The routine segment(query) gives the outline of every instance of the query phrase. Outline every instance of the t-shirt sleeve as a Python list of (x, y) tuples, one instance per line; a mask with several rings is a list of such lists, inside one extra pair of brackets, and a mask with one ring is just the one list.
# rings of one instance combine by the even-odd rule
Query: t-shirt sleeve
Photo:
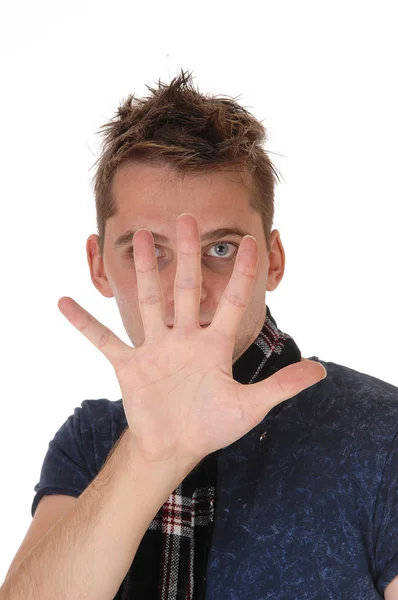
[(95, 476), (87, 461), (87, 453), (84, 446), (88, 443), (84, 435), (85, 424), (82, 407), (76, 407), (73, 415), (69, 416), (65, 422), (56, 433), (53, 439), (49, 442), (48, 449), (43, 462), (39, 481), (34, 488), (35, 493), (31, 509), (31, 513), (33, 517), (40, 499), (45, 495), (61, 494), (79, 497), (87, 487)]
[(390, 447), (384, 467), (375, 509), (375, 525), (374, 529), (375, 549), (375, 563), (377, 576), (376, 583), (376, 588), (384, 598), (385, 589), (388, 585), (398, 574), (398, 432), (396, 432)]

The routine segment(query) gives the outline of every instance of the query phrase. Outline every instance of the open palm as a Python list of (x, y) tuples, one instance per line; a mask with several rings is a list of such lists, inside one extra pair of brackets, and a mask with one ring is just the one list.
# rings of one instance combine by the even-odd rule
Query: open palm
[(145, 332), (145, 342), (138, 349), (128, 346), (72, 299), (65, 296), (59, 300), (58, 306), (67, 319), (89, 339), (111, 362), (119, 382), (127, 421), (137, 448), (146, 461), (159, 461), (187, 457), (195, 464), (210, 453), (231, 444), (256, 426), (274, 406), (321, 380), (326, 375), (323, 366), (317, 362), (307, 360), (287, 366), (265, 380), (255, 384), (243, 385), (232, 378), (232, 359), (236, 333), (241, 319), (250, 299), (258, 261), (257, 243), (253, 237), (245, 236), (240, 244), (231, 278), (224, 292), (211, 324), (205, 330), (199, 326), (199, 312), (201, 289), (201, 253), (198, 226), (193, 215), (184, 214), (177, 219), (178, 262), (174, 290), (175, 320), (173, 330), (167, 327), (164, 317), (164, 304), (152, 234), (144, 229), (135, 233), (133, 242), (140, 308)]

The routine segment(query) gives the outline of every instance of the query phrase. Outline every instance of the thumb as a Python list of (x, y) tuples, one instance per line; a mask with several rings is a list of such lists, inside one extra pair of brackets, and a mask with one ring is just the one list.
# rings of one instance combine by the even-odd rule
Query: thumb
[(321, 363), (313, 360), (303, 359), (302, 361), (287, 366), (277, 372), (263, 381), (254, 384), (242, 386), (239, 390), (239, 394), (244, 401), (243, 405), (248, 412), (246, 416), (251, 428), (255, 427), (273, 407), (282, 402), (293, 397), (302, 391), (316, 384), (327, 376), (327, 372)]

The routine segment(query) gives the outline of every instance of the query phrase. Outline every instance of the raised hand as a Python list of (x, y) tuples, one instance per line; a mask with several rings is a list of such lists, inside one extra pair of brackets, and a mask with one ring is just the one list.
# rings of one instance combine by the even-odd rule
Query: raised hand
[(320, 381), (325, 375), (322, 364), (307, 360), (287, 366), (268, 378), (256, 384), (243, 385), (232, 378), (232, 360), (236, 331), (250, 299), (258, 261), (258, 251), (256, 239), (246, 235), (241, 242), (231, 278), (224, 292), (211, 324), (206, 328), (200, 328), (199, 321), (201, 286), (201, 250), (198, 225), (194, 216), (185, 213), (177, 218), (177, 237), (178, 255), (174, 291), (175, 322), (172, 330), (166, 326), (164, 314), (164, 303), (152, 234), (146, 230), (136, 231), (133, 241), (134, 256), (140, 308), (146, 338), (142, 346), (135, 348), (128, 346), (71, 298), (63, 297), (58, 302), (59, 308), (66, 318), (96, 346), (112, 364), (119, 382), (127, 421), (137, 450), (146, 461), (188, 460), (194, 465), (207, 455), (234, 442), (256, 426), (274, 406)]

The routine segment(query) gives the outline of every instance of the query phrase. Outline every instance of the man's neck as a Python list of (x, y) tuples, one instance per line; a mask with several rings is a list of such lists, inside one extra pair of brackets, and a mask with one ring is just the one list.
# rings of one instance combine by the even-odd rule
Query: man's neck
[(264, 324), (266, 317), (267, 312), (266, 308), (266, 304), (264, 304), (262, 312), (250, 339), (242, 351), (235, 357), (234, 358), (232, 364), (236, 364), (235, 363), (246, 351), (254, 342), (257, 338)]

